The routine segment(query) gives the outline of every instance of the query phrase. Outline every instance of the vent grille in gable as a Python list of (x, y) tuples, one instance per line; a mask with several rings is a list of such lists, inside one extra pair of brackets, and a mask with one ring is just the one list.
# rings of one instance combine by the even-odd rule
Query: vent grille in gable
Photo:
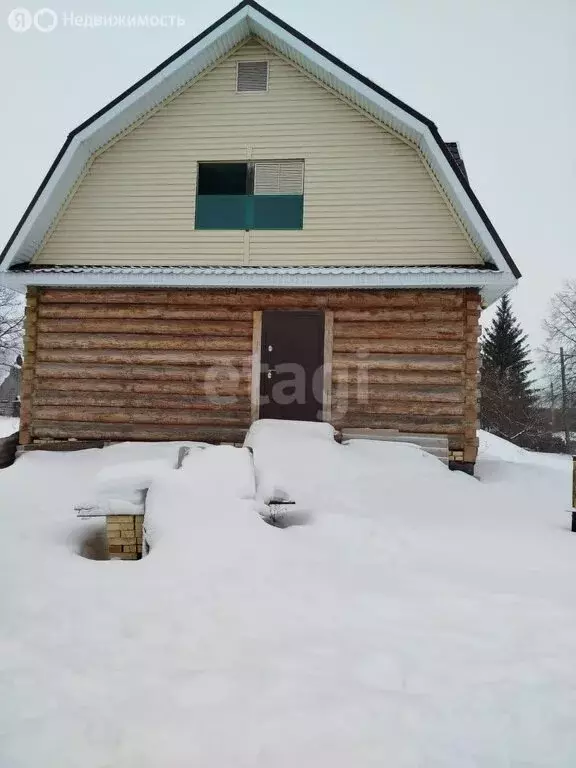
[(285, 161), (283, 162), (256, 162), (254, 166), (254, 195), (276, 195), (280, 194), (293, 195), (303, 195), (303, 181), (304, 163), (300, 161)]
[(237, 92), (265, 92), (268, 88), (268, 61), (256, 61), (252, 62), (246, 61), (237, 63)]

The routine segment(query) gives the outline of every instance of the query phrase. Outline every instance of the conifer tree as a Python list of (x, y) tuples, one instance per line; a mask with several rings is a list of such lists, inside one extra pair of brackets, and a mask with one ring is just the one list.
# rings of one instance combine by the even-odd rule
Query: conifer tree
[(532, 366), (527, 338), (513, 313), (508, 296), (504, 296), (497, 309), (496, 315), (482, 339), (481, 348), (480, 420), (482, 428), (522, 445), (530, 447), (534, 444), (541, 429), (539, 412), (536, 395), (531, 378)]

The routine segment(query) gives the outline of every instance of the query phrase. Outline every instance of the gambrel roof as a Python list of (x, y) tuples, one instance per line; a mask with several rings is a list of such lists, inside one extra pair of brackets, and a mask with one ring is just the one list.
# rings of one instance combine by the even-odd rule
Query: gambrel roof
[[(254, 1), (244, 0), (188, 44), (79, 126), (69, 135), (1, 255), (0, 276), (6, 282), (6, 271), (19, 272), (21, 278), (86, 166), (95, 153), (189, 82), (214, 65), (247, 38), (254, 36), (351, 103), (391, 128), (417, 148), (441, 187), (485, 263), (485, 269), (494, 271), (490, 281), (493, 286), (489, 300), (493, 300), (514, 285), (520, 273), (471, 188), (456, 151), (443, 141), (433, 122), (342, 62)], [(453, 284), (446, 274), (446, 288)]]

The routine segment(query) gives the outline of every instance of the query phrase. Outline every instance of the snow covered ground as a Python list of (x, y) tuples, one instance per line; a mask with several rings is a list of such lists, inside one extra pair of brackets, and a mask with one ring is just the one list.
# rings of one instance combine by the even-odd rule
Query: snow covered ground
[(94, 768), (285, 767), (496, 768), (576, 765), (576, 535), (569, 532), (571, 461), (565, 457), (529, 453), (483, 433), (477, 479), (453, 472), (415, 447), (356, 441), (345, 447), (321, 438), (256, 441), (254, 452), (259, 485), (281, 487), (296, 498), (306, 524), (279, 529), (260, 521), (250, 500), (235, 497), (222, 474), (216, 483), (217, 500), (186, 495), (185, 472), (166, 472), (150, 492), (152, 507), (167, 506), (165, 527), (150, 555), (138, 563), (90, 560), (76, 553), (97, 550), (102, 523), (76, 521), (73, 511), (101, 468), (125, 461), (173, 455), (173, 446), (127, 445), (74, 453), (29, 453), (0, 475), (0, 767), (5, 768)]
[(19, 419), (17, 418), (8, 417), (0, 416), (0, 438), (9, 436), (18, 431), (19, 427)]

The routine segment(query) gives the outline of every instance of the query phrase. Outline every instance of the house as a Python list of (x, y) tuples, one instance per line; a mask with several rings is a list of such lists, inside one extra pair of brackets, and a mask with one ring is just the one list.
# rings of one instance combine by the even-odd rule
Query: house
[(515, 285), (520, 273), (469, 185), (457, 145), (444, 142), (433, 122), (342, 62), (252, 0), (243, 2), (71, 133), (2, 253), (0, 282), (28, 293), (20, 442), (24, 447), (54, 441), (171, 440), (240, 441), (252, 420), (259, 417), (331, 421), (336, 427), (375, 428), (448, 436), (453, 464), (471, 469), (476, 457), (479, 312)]
[(19, 354), (13, 365), (5, 372), (0, 365), (0, 416), (11, 417), (19, 417), (20, 405), (19, 399), (22, 359)]

